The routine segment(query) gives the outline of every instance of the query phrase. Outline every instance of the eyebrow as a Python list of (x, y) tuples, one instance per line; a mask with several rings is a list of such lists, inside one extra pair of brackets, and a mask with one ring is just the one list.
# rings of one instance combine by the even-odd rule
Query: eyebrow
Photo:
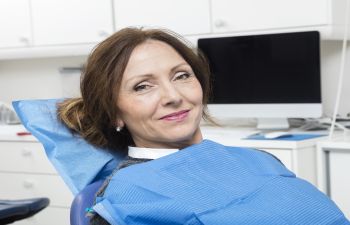
[[(138, 75), (134, 76), (125, 82), (128, 83), (133, 80), (138, 79), (151, 77), (154, 75), (152, 74), (141, 74), (143, 75)], [(172, 73), (173, 72), (180, 67), (185, 65), (190, 67), (190, 66), (187, 62), (184, 62), (180, 63), (177, 65), (171, 68), (170, 72)]]
[(171, 72), (173, 72), (180, 67), (185, 65), (190, 67), (190, 66), (187, 62), (183, 62), (175, 66), (171, 69)]

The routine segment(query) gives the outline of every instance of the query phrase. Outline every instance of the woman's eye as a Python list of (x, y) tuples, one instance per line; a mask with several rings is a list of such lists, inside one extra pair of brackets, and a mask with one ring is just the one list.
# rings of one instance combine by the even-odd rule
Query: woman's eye
[(178, 75), (175, 77), (175, 80), (183, 80), (188, 78), (192, 75), (189, 73), (182, 73)]
[(138, 85), (134, 87), (134, 91), (139, 92), (137, 91), (142, 91), (147, 89), (150, 88), (150, 85), (145, 84), (141, 84), (139, 85)]

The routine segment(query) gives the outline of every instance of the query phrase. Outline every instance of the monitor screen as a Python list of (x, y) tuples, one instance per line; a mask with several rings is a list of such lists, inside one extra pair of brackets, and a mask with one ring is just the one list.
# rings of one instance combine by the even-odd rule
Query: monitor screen
[(209, 62), (212, 74), (212, 80), (213, 88), (210, 103), (221, 104), (258, 104), (301, 103), (321, 103), (320, 66), (320, 60), (319, 33), (317, 31), (288, 33), (242, 36), (198, 39), (198, 47), (206, 56)]
[(211, 114), (218, 119), (237, 118), (247, 117), (258, 118), (258, 128), (266, 129), (288, 127), (287, 118), (294, 117), (320, 117), (322, 113), (321, 93), (320, 58), (320, 34), (316, 31), (257, 35), (198, 39), (198, 47), (206, 56), (211, 67), (212, 93), (208, 107)]

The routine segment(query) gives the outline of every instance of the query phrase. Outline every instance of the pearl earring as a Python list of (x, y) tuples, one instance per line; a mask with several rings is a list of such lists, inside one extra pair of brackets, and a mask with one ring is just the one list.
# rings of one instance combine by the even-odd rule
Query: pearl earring
[(115, 128), (117, 132), (120, 132), (122, 129), (123, 128), (118, 126)]

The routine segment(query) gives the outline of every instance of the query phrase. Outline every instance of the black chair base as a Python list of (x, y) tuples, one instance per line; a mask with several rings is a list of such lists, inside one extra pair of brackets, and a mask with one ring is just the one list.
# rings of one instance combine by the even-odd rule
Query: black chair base
[(0, 200), (0, 225), (2, 225), (12, 223), (18, 220), (24, 219), (34, 215), (49, 205), (49, 199), (47, 198), (32, 198), (34, 199), (12, 200)]

